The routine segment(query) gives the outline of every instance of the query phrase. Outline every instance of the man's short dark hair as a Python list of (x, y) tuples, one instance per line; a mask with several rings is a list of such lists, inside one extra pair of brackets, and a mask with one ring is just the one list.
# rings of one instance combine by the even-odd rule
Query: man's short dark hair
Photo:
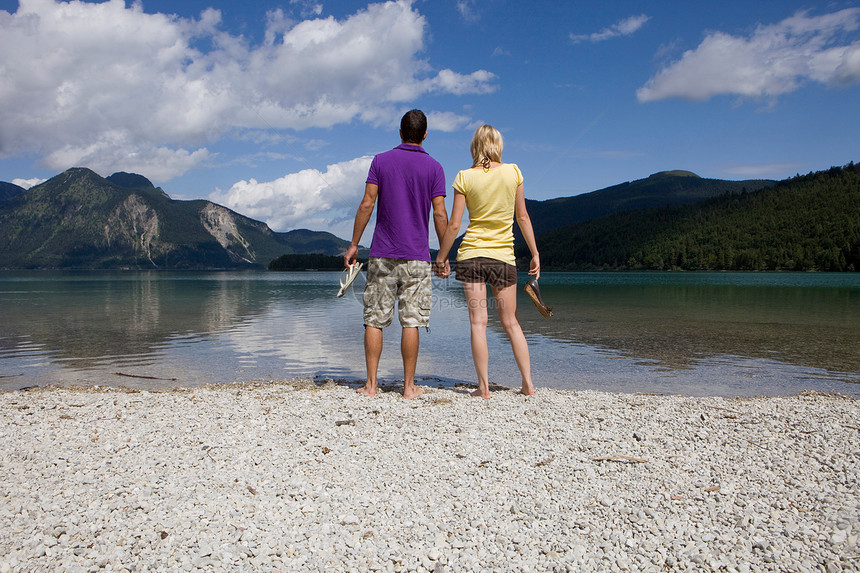
[(413, 109), (405, 114), (402, 119), (400, 129), (403, 142), (418, 144), (422, 143), (427, 132), (427, 119), (425, 115), (421, 110)]

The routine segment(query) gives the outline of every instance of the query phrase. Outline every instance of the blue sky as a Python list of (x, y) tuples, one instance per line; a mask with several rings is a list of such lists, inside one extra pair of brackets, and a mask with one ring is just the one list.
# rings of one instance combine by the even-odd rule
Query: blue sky
[(384, 2), (283, 0), (242, 3), (219, 0), (72, 2), (49, 0), (0, 1), (0, 180), (30, 186), (74, 166), (88, 166), (105, 177), (116, 171), (140, 172), (176, 199), (207, 198), (284, 231), (296, 228), (326, 229), (348, 239), (371, 156), (396, 145), (398, 120), (407, 109), (422, 108), (431, 119), (426, 149), (443, 164), (449, 183), (470, 161), (468, 146), (475, 127), (486, 122), (498, 127), (505, 137), (504, 161), (518, 163), (524, 173), (527, 198), (544, 199), (579, 194), (676, 168), (719, 179), (781, 178), (860, 160), (860, 3), (854, 1), (808, 2), (600, 2), (433, 0)]

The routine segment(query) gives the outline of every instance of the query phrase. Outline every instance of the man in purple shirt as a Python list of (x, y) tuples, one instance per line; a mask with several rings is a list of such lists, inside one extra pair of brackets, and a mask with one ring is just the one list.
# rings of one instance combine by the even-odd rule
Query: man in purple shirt
[(413, 383), (419, 347), (419, 327), (428, 327), (432, 299), (431, 268), (429, 248), (429, 217), (432, 210), (435, 229), (440, 242), (448, 224), (445, 205), (445, 178), (442, 166), (423, 149), (422, 144), (427, 134), (427, 118), (421, 110), (411, 110), (402, 117), (400, 131), (401, 145), (374, 157), (368, 174), (364, 196), (356, 214), (351, 244), (344, 257), (346, 267), (356, 263), (359, 242), (378, 200), (379, 206), (370, 252), (364, 298), (365, 351), (367, 372), (367, 384), (357, 392), (373, 397), (377, 389), (377, 372), (383, 344), (383, 329), (392, 322), (395, 300), (402, 329), (401, 350), (404, 368), (404, 398), (415, 398), (424, 391)]

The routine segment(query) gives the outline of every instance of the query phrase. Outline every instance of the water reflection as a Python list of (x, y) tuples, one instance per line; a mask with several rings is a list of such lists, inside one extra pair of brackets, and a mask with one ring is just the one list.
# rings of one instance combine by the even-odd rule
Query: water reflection
[[(364, 374), (361, 292), (363, 277), (343, 300), (335, 298), (339, 273), (128, 273), (0, 273), (0, 390), (45, 383), (119, 384), (150, 388), (313, 375), (360, 380)], [(832, 389), (831, 382), (858, 382), (860, 372), (860, 277), (853, 275), (561, 273), (541, 277), (543, 297), (556, 310), (553, 319), (542, 319), (524, 295), (519, 298), (521, 323), (530, 341), (534, 377), (542, 386), (664, 392), (741, 394), (793, 392), (805, 388)], [(426, 381), (475, 382), (469, 347), (468, 315), (459, 282), (435, 280), (431, 332), (423, 332), (417, 375)], [(492, 380), (507, 386), (518, 386), (518, 372), (495, 311), (491, 309), (489, 338)], [(386, 330), (380, 374), (386, 380), (402, 379), (398, 326)], [(117, 371), (147, 378), (117, 380)]]
[(252, 281), (201, 280), (197, 277), (176, 276), (170, 281), (154, 273), (135, 273), (131, 276), (117, 275), (41, 275), (36, 282), (20, 280), (12, 284), (6, 282), (2, 293), (3, 319), (0, 329), (0, 343), (7, 352), (13, 345), (34, 344), (51, 351), (55, 360), (66, 361), (78, 368), (96, 367), (119, 357), (152, 357), (166, 340), (191, 335), (199, 339), (232, 327), (238, 322), (249, 321), (265, 309), (265, 303), (249, 295)]
[[(520, 312), (524, 329), (560, 341), (570, 341), (612, 350), (629, 357), (650, 360), (669, 370), (690, 368), (702, 360), (726, 355), (787, 361), (795, 364), (856, 375), (860, 369), (860, 289), (856, 286), (806, 286), (758, 284), (763, 278), (735, 275), (733, 280), (744, 280), (754, 284), (701, 284), (702, 277), (691, 275), (675, 284), (658, 284), (666, 277), (633, 276), (631, 282), (612, 284), (593, 283), (583, 278), (569, 277), (566, 285), (563, 277), (548, 276), (540, 284), (545, 300), (554, 307), (555, 316), (548, 321), (530, 312)], [(519, 305), (531, 304), (523, 296)]]
[[(355, 299), (335, 299), (338, 273), (298, 273), (289, 275), (270, 273), (4, 273), (0, 274), (0, 388), (11, 389), (26, 383), (101, 383), (146, 386), (231, 382), (263, 377), (313, 376), (317, 374), (354, 376), (361, 333), (361, 303)], [(117, 371), (141, 377), (118, 381), (115, 377)], [(342, 324), (345, 311), (353, 316)]]

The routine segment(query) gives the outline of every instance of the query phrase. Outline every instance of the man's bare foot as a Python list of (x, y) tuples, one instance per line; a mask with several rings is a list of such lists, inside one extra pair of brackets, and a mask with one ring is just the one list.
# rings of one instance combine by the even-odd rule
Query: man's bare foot
[(408, 399), (413, 399), (423, 394), (425, 390), (419, 386), (413, 385), (409, 387), (404, 387), (403, 398)]
[(356, 389), (357, 393), (371, 397), (374, 397), (377, 389), (376, 385), (368, 383), (366, 385), (360, 388)]
[(470, 395), (473, 397), (480, 397), (485, 399), (489, 399), (490, 398), (490, 394), (489, 390), (485, 391), (484, 392), (480, 389), (473, 391)]

